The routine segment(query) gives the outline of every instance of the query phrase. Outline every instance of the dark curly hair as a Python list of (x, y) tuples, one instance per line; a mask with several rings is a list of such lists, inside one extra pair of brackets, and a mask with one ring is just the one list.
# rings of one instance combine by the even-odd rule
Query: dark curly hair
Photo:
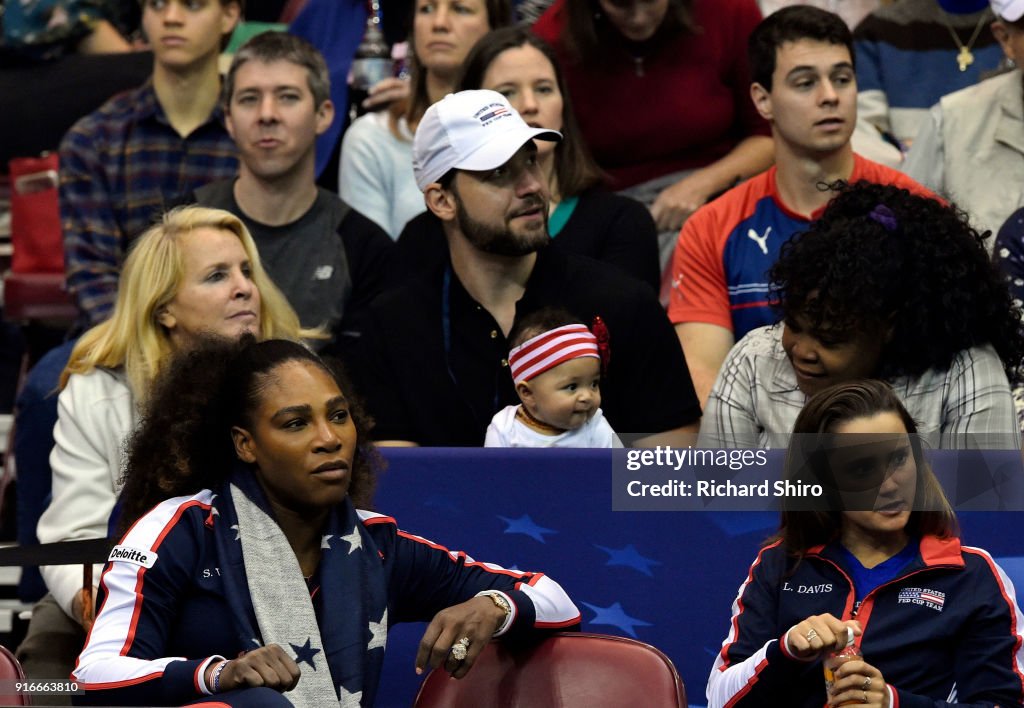
[(876, 376), (919, 376), (930, 368), (947, 369), (960, 350), (990, 343), (1001, 358), (1010, 381), (1021, 381), (1024, 347), (1019, 308), (1013, 304), (1006, 282), (991, 262), (983, 242), (984, 236), (971, 227), (964, 211), (893, 186), (859, 182), (852, 185), (831, 185), (838, 193), (806, 233), (796, 234), (782, 246), (779, 259), (768, 274), (783, 320), (842, 342), (855, 333), (892, 332), (883, 346)]
[(119, 528), (122, 535), (140, 517), (163, 500), (218, 487), (238, 462), (231, 434), (232, 426), (252, 427), (251, 415), (257, 408), (272, 370), (289, 361), (309, 361), (320, 367), (332, 377), (346, 396), (359, 441), (354, 457), (349, 496), (357, 507), (370, 509), (378, 470), (382, 468), (382, 459), (369, 441), (371, 423), (338, 362), (324, 360), (298, 343), (285, 340), (266, 340), (259, 343), (249, 334), (237, 342), (211, 339), (173, 360), (164, 374), (157, 379), (141, 420), (129, 441), (128, 458), (123, 484)]

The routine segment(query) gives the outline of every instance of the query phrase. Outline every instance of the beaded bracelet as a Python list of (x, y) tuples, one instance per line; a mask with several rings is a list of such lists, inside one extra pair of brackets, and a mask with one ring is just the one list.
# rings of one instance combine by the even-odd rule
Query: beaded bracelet
[(227, 659), (218, 665), (214, 670), (212, 677), (212, 693), (216, 694), (220, 692), (220, 676), (229, 662)]

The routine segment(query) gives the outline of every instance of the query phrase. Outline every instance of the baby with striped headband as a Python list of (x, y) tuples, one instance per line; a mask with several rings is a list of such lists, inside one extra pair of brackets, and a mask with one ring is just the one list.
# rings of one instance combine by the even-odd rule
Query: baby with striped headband
[(509, 366), (521, 404), (509, 406), (496, 414), (488, 428), (485, 441), (486, 447), (622, 447), (601, 411), (601, 357), (596, 336), (582, 323), (562, 309), (545, 308), (524, 318), (512, 332)]

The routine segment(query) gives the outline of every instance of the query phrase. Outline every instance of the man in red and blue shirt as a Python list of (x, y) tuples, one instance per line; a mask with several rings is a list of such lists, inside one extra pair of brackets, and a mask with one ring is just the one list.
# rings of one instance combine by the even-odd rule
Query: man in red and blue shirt
[(777, 322), (766, 277), (784, 241), (807, 225), (825, 206), (833, 194), (827, 186), (838, 181), (854, 182), (864, 180), (902, 186), (919, 193), (928, 192), (901, 173), (854, 154), (849, 142), (856, 123), (857, 89), (851, 33), (839, 16), (807, 5), (781, 9), (761, 22), (751, 35), (749, 43), (750, 65), (754, 73), (750, 96), (760, 114), (772, 124), (776, 166), (729, 191), (691, 216), (682, 229), (673, 258), (669, 316), (675, 325), (699, 399), (705, 403), (720, 366), (734, 343), (753, 328)]

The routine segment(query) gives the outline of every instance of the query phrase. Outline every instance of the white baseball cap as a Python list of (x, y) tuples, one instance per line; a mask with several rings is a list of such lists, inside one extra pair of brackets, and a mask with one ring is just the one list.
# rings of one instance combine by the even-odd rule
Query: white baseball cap
[(990, 0), (993, 12), (999, 17), (1010, 22), (1015, 22), (1024, 16), (1024, 0)]
[(557, 141), (562, 137), (558, 131), (530, 128), (501, 93), (488, 90), (468, 90), (451, 94), (429, 107), (418, 125), (413, 142), (413, 169), (417, 185), (421, 191), (453, 169), (482, 171), (494, 169), (506, 163), (527, 142), (533, 139)]

